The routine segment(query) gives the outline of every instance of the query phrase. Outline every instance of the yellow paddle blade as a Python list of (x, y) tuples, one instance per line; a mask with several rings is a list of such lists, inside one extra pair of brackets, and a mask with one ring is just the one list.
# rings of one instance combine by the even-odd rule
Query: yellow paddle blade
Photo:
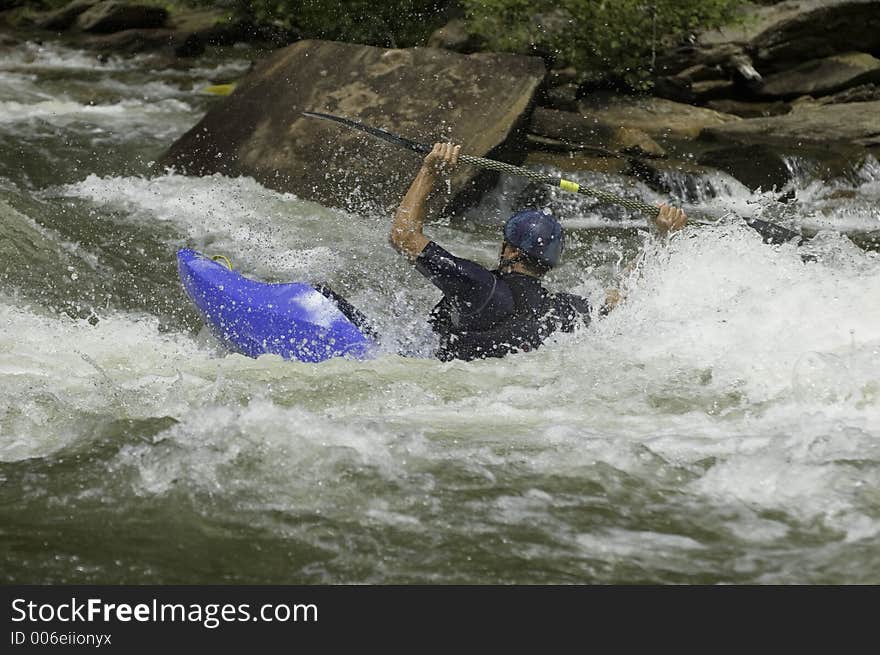
[(212, 85), (201, 89), (201, 92), (214, 95), (225, 96), (231, 94), (236, 87), (236, 83), (229, 83), (225, 84)]

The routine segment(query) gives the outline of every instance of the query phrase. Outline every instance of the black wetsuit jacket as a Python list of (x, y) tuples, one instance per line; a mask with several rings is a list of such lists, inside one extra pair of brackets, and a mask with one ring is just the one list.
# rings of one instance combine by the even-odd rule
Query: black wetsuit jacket
[(474, 262), (453, 256), (434, 242), (429, 242), (416, 261), (416, 268), (443, 292), (444, 296), (432, 311), (430, 320), (433, 328), (440, 336), (440, 345), (435, 356), (444, 361), (455, 359), (469, 360), (488, 357), (502, 357), (508, 354), (528, 351), (540, 346), (549, 335), (558, 330), (572, 332), (578, 324), (588, 324), (590, 308), (586, 299), (570, 294), (552, 294), (544, 289), (537, 278), (519, 273), (503, 273), (489, 270)]

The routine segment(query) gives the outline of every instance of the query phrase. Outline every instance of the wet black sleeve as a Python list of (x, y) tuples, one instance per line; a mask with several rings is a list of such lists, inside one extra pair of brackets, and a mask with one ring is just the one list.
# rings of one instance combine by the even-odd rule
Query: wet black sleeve
[(431, 240), (414, 263), (416, 268), (436, 286), (455, 304), (463, 316), (482, 317), (496, 321), (513, 311), (514, 305), (512, 295), (508, 286), (499, 280), (486, 268), (472, 261), (454, 256)]

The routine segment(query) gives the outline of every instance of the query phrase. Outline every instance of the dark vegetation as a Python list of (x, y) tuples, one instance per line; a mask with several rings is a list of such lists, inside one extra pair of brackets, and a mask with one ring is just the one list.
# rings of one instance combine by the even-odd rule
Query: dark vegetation
[(743, 0), (461, 0), (457, 2), (448, 0), (349, 0), (342, 2), (327, 0), (261, 0), (246, 2), (240, 0), (227, 3), (231, 12), (257, 22), (275, 22), (297, 31), (305, 38), (320, 38), (382, 46), (403, 47), (424, 44), (431, 32), (453, 17), (464, 17), (467, 31), (480, 39), (488, 50), (540, 55), (556, 67), (573, 66), (580, 81), (606, 79), (634, 88), (649, 86), (657, 49), (662, 40), (681, 40), (695, 29), (717, 26), (732, 20)]
[[(432, 32), (454, 18), (463, 19), (463, 29), (482, 45), (481, 49), (538, 55), (557, 68), (573, 67), (577, 83), (596, 81), (622, 88), (643, 89), (650, 87), (657, 53), (664, 44), (685, 40), (692, 31), (731, 22), (742, 0), (327, 0), (131, 0), (137, 4), (162, 5), (172, 11), (185, 7), (203, 7), (228, 13), (230, 20), (251, 25), (270, 27), (304, 38), (316, 38), (388, 47), (424, 46)], [(56, 9), (68, 4), (70, 0), (0, 0), (0, 9), (15, 6), (36, 10)]]

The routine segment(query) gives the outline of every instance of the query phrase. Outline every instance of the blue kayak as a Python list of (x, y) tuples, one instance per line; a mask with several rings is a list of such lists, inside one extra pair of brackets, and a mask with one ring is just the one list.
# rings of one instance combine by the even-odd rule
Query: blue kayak
[(319, 362), (334, 357), (344, 356), (362, 359), (372, 356), (376, 343), (363, 316), (343, 299), (326, 288), (303, 283), (269, 283), (252, 280), (198, 252), (182, 248), (177, 254), (179, 275), (186, 292), (215, 336), (230, 349), (252, 357), (270, 353), (305, 362)]

